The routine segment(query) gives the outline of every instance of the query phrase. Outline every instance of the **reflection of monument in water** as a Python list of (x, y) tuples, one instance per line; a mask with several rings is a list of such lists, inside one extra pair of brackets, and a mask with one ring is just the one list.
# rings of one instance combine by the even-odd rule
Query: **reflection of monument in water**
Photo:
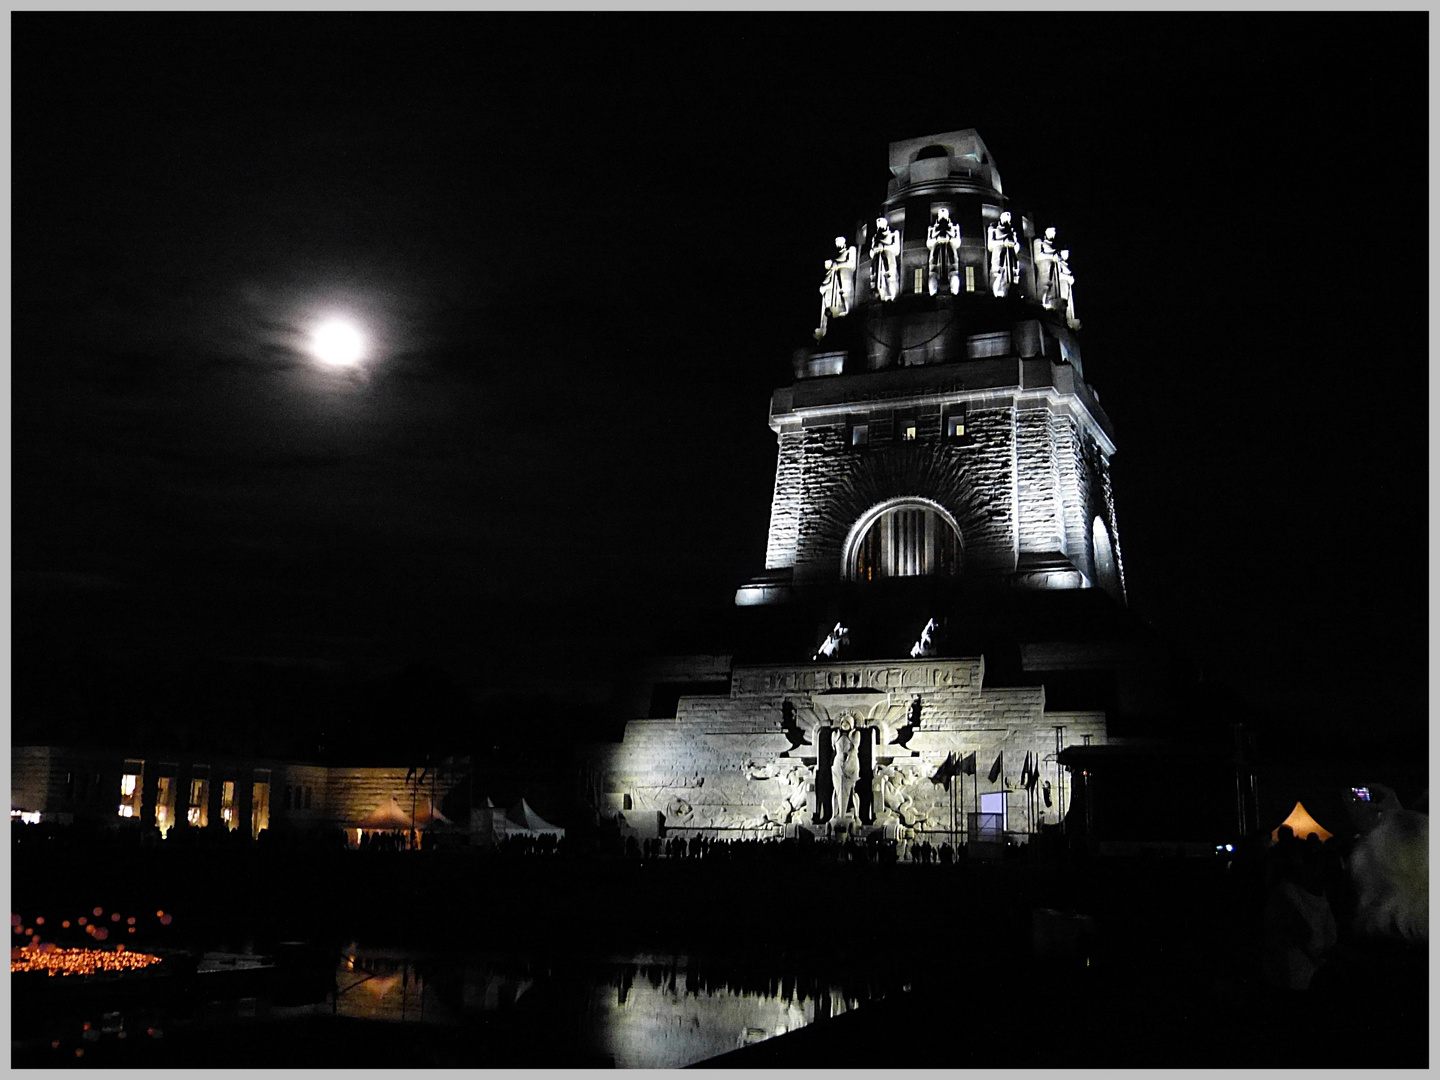
[(642, 835), (759, 837), (814, 833), (948, 839), (954, 830), (1024, 835), (1060, 821), (1070, 803), (1070, 777), (1056, 759), (1065, 747), (1103, 743), (1119, 726), (1151, 716), (1150, 662), (1128, 613), (1110, 463), (1117, 448), (1111, 424), (1084, 377), (1074, 307), (1074, 275), (1057, 230), (1005, 197), (994, 161), (976, 132), (966, 130), (890, 144), (890, 191), (877, 212), (817, 262), (822, 310), (811, 343), (794, 353), (794, 383), (773, 393), (769, 421), (779, 443), (764, 570), (738, 590), (737, 636), (709, 655), (657, 660), (633, 710), (622, 743), (601, 750), (593, 789), (601, 810)]

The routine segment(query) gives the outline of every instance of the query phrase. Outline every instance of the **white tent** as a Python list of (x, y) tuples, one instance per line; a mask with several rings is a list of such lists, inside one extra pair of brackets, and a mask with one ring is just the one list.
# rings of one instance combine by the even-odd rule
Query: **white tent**
[(506, 823), (505, 830), (507, 835), (533, 835), (549, 834), (559, 837), (564, 836), (565, 830), (546, 821), (537, 814), (523, 797), (520, 802), (506, 811)]

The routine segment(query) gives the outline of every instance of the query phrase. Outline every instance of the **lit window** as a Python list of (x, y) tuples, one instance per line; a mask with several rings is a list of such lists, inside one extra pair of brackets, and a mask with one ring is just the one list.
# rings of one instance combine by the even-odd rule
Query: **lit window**
[(233, 832), (237, 827), (238, 823), (236, 819), (234, 800), (235, 800), (235, 781), (227, 780), (222, 783), (221, 806), (221, 819), (226, 828)]
[(175, 805), (177, 782), (175, 778), (178, 768), (175, 764), (161, 764), (161, 773), (156, 782), (156, 794), (155, 823), (162, 837), (166, 836), (175, 823)]
[(965, 286), (967, 292), (975, 292), (975, 268), (972, 266), (965, 266)]
[(904, 419), (899, 422), (898, 429), (900, 441), (915, 441), (918, 437), (918, 421), (913, 419)]
[(208, 823), (209, 770), (207, 765), (195, 765), (192, 770), (192, 778), (190, 782), (186, 816), (188, 825), (199, 828), (205, 827)]
[(120, 788), (120, 801), (118, 809), (118, 816), (128, 818), (139, 816), (141, 808), (141, 798), (143, 774), (143, 761), (129, 760), (125, 764), (125, 772), (121, 775)]
[(854, 447), (861, 447), (867, 445), (869, 440), (869, 427), (867, 423), (852, 424), (851, 431), (851, 445)]
[(923, 268), (917, 267), (914, 271), (914, 292), (920, 294), (925, 291), (924, 272)]
[(961, 441), (966, 439), (966, 414), (963, 407), (947, 413), (945, 421), (945, 438), (949, 441)]
[(252, 787), (252, 818), (251, 827), (252, 839), (258, 837), (259, 833), (269, 828), (269, 805), (270, 771), (256, 769), (254, 773)]

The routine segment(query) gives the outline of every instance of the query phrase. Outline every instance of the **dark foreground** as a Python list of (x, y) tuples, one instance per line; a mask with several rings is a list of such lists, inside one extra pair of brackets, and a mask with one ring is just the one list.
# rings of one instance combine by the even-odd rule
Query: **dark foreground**
[[(770, 861), (493, 860), (466, 851), (369, 855), (345, 852), (111, 850), (19, 845), (13, 849), (12, 909), (25, 915), (102, 906), (174, 913), (170, 926), (148, 928), (133, 947), (273, 949), (300, 940), (322, 955), (349, 936), (432, 949), (472, 948), (554, 958), (695, 951), (751, 969), (804, 970), (911, 989), (709, 1061), (724, 1067), (1427, 1067), (1428, 959), (1422, 951), (1347, 939), (1311, 992), (1279, 992), (1264, 986), (1257, 960), (1263, 883), (1257, 862), (1166, 859), (1017, 861), (926, 866), (837, 863), (820, 854)], [(533, 992), (507, 1012), (467, 1014), (460, 1025), (397, 1024), (287, 1013), (220, 1021), (166, 998), (194, 994), (179, 977), (97, 993), (152, 994), (174, 1020), (161, 1038), (97, 1039), (82, 1058), (57, 1059), (45, 1035), (79, 989), (12, 982), (12, 1064), (149, 1067), (602, 1067), (612, 1064), (567, 1039), (567, 1025), (583, 1004), (558, 989)]]

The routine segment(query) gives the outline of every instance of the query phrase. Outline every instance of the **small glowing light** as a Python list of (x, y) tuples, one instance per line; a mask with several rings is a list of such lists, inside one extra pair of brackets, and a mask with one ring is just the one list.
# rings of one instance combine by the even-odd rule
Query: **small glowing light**
[(160, 922), (164, 925), (170, 925), (172, 921), (172, 916), (167, 913), (160, 917)]
[(157, 910), (156, 914), (157, 918), (163, 918), (165, 914), (163, 910)]
[(121, 914), (117, 912), (111, 914), (111, 922), (118, 922), (121, 918)]
[[(136, 924), (136, 917), (131, 916), (126, 919), (127, 924), (132, 926)], [(37, 922), (44, 921), (42, 920), (37, 920)]]
[(71, 922), (68, 920), (63, 920), (61, 926), (65, 929), (69, 929), (71, 926)]
[(339, 320), (332, 320), (316, 328), (311, 339), (311, 348), (315, 356), (324, 363), (339, 366), (350, 366), (356, 364), (363, 357), (365, 349), (365, 338), (353, 324)]
[(1225, 850), (1228, 852), (1233, 852), (1234, 848), (1232, 844), (1225, 844)]
[(78, 918), (78, 925), (82, 926), (86, 925), (88, 921), (86, 917), (82, 916)]
[(103, 908), (98, 906), (93, 909), (92, 914), (97, 917), (103, 916)]
[(45, 921), (44, 917), (37, 917), (35, 920), (36, 925), (39, 926), (44, 925)]

